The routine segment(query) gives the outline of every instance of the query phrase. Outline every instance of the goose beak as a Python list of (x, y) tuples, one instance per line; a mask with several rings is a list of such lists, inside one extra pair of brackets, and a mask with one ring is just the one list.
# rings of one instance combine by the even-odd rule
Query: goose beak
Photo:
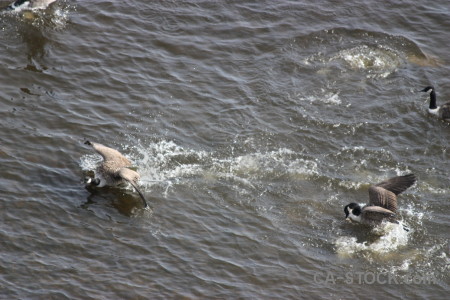
[(98, 178), (85, 177), (85, 184), (87, 185), (91, 185), (98, 186), (100, 183), (100, 179)]

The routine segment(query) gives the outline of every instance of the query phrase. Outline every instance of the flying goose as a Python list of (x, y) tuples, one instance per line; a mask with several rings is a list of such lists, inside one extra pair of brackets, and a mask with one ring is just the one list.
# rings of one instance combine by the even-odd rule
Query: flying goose
[(97, 169), (96, 172), (99, 178), (89, 178), (85, 183), (95, 185), (99, 187), (107, 186), (115, 186), (125, 182), (130, 183), (138, 193), (142, 199), (144, 207), (148, 207), (147, 201), (142, 193), (137, 186), (137, 182), (140, 178), (140, 175), (136, 172), (128, 168), (132, 163), (118, 151), (100, 144), (88, 141), (86, 141), (85, 144), (93, 147), (95, 151), (99, 153), (103, 157), (103, 161)]
[(421, 92), (425, 92), (429, 93), (430, 97), (430, 104), (428, 110), (429, 113), (445, 121), (450, 122), (450, 102), (448, 102), (440, 106), (436, 106), (436, 95), (435, 90), (433, 86), (428, 86), (421, 90), (419, 91)]
[(7, 10), (14, 11), (18, 11), (26, 9), (44, 9), (50, 4), (56, 1), (57, 0), (16, 0), (4, 9)]
[(394, 177), (375, 185), (371, 185), (369, 188), (369, 203), (362, 207), (356, 203), (350, 203), (344, 207), (346, 218), (348, 220), (371, 225), (375, 225), (379, 224), (384, 220), (394, 223), (399, 223), (396, 219), (397, 205), (397, 196), (411, 186), (416, 182), (416, 178), (414, 174), (409, 174), (402, 176)]

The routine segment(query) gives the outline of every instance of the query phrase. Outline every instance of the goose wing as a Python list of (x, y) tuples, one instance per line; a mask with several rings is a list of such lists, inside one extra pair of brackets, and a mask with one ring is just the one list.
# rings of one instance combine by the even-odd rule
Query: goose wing
[(129, 166), (131, 165), (131, 162), (126, 158), (118, 151), (114, 149), (104, 146), (104, 145), (88, 141), (86, 141), (85, 144), (92, 146), (96, 152), (100, 154), (103, 158), (104, 159), (104, 163), (108, 165), (114, 165), (115, 168), (119, 168)]
[(377, 186), (372, 186), (370, 187), (369, 188), (369, 205), (373, 206), (374, 207), (380, 207), (388, 210), (393, 213), (396, 213), (397, 209), (397, 199), (396, 195), (392, 192), (384, 188)]
[(394, 177), (382, 182), (375, 185), (375, 186), (383, 188), (397, 195), (401, 193), (411, 186), (416, 182), (416, 178), (414, 174), (406, 174), (408, 175)]
[(362, 209), (362, 211), (361, 216), (365, 223), (372, 224), (377, 224), (381, 223), (384, 219), (386, 219), (391, 222), (397, 222), (395, 218), (395, 213), (387, 209), (377, 206), (367, 206)]
[(118, 171), (119, 176), (132, 185), (135, 190), (137, 191), (141, 198), (143, 202), (144, 207), (148, 207), (147, 201), (146, 200), (143, 194), (138, 187), (136, 183), (139, 180), (140, 176), (138, 173), (132, 170), (125, 168), (123, 168)]

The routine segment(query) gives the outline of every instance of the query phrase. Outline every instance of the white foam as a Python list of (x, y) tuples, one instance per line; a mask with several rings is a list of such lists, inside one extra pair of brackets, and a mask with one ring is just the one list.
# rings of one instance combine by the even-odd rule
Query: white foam
[[(341, 61), (345, 63), (345, 65), (354, 70), (361, 70), (366, 72), (368, 78), (374, 78), (379, 77), (384, 78), (396, 71), (403, 61), (401, 53), (384, 45), (372, 46), (364, 45), (365, 44), (342, 50), (327, 58), (323, 53), (318, 53), (310, 56), (302, 62), (306, 65), (311, 64), (311, 62), (318, 62), (327, 65), (336, 61)], [(331, 69), (326, 66), (319, 69), (318, 73), (324, 75), (330, 74)]]
[(20, 21), (24, 21), (36, 27), (43, 28), (48, 28), (55, 29), (59, 30), (65, 28), (68, 22), (70, 14), (75, 8), (74, 6), (66, 3), (62, 1), (57, 2), (52, 4), (48, 7), (38, 7), (30, 8), (26, 7), (22, 8), (18, 8), (12, 11), (6, 11), (15, 16), (16, 19)]
[(342, 102), (339, 97), (339, 93), (335, 93), (330, 95), (330, 94), (327, 95), (325, 100), (323, 101), (326, 103), (336, 104), (338, 105), (342, 103)]
[(58, 29), (62, 29), (67, 25), (69, 18), (69, 13), (70, 11), (68, 7), (63, 8), (57, 7), (54, 11), (52, 17), (51, 15), (51, 20), (54, 25), (55, 28)]
[(410, 222), (415, 224), (422, 225), (423, 219), (425, 215), (422, 208), (416, 208), (413, 204), (409, 203), (404, 205), (400, 209), (400, 211), (409, 221)]
[(421, 183), (421, 188), (424, 190), (429, 192), (433, 194), (448, 194), (450, 193), (450, 189), (446, 188), (442, 188), (433, 186), (429, 183), (424, 181), (422, 182)]
[(339, 96), (339, 92), (325, 91), (327, 90), (321, 89), (321, 93), (317, 95), (310, 95), (304, 98), (306, 100), (312, 103), (317, 102), (321, 102), (327, 104), (339, 105), (343, 103)]
[(282, 173), (284, 172), (291, 175), (314, 175), (318, 174), (318, 167), (317, 162), (301, 158), (293, 159), (291, 158), (297, 154), (289, 149), (282, 148), (277, 150), (264, 153), (257, 152), (230, 159), (231, 169), (234, 174), (242, 174), (257, 173), (262, 175), (266, 173), (270, 173), (278, 171)]
[[(318, 175), (318, 162), (304, 158), (298, 153), (289, 149), (282, 148), (266, 152), (257, 152), (234, 156), (232, 150), (229, 156), (223, 157), (213, 152), (183, 148), (172, 141), (163, 140), (146, 146), (139, 145), (127, 147), (132, 149), (131, 158), (141, 175), (141, 184), (148, 187), (156, 185), (165, 185), (167, 190), (174, 183), (186, 183), (194, 178), (201, 178), (208, 180), (224, 179), (233, 181), (246, 188), (256, 189), (256, 184), (266, 177), (282, 176), (303, 177)], [(82, 162), (82, 169), (91, 170), (99, 162), (90, 156), (85, 156)]]
[(371, 243), (364, 241), (359, 243), (355, 237), (346, 236), (340, 237), (335, 241), (336, 250), (339, 256), (347, 257), (359, 252), (367, 252), (375, 254), (382, 254), (391, 252), (403, 246), (407, 245), (409, 237), (408, 232), (405, 231), (402, 224), (385, 223), (378, 226), (374, 227), (370, 233), (380, 236), (375, 242)]
[(386, 71), (393, 71), (400, 64), (399, 55), (394, 51), (390, 49), (386, 48), (378, 47), (376, 48), (365, 45), (361, 45), (356, 47), (348, 49), (343, 50), (339, 52), (334, 56), (330, 60), (342, 59), (349, 64), (351, 68), (358, 69), (368, 69)]
[(364, 184), (360, 182), (356, 182), (347, 180), (340, 180), (338, 183), (338, 185), (348, 190), (356, 190), (360, 189), (363, 185)]
[(89, 154), (87, 155), (83, 155), (80, 159), (80, 166), (83, 171), (90, 171), (95, 170), (95, 168), (99, 165), (102, 160), (102, 158), (100, 155), (94, 154)]
[[(149, 147), (137, 146), (132, 146), (136, 150), (141, 158), (140, 159), (136, 158), (135, 160), (138, 165), (139, 170), (141, 174), (141, 181), (151, 185), (155, 184), (151, 182), (172, 180), (173, 179), (198, 175), (202, 170), (202, 165), (198, 162), (205, 161), (209, 153), (202, 151), (187, 150), (177, 145), (173, 142), (164, 140), (157, 143), (150, 144)], [(179, 160), (184, 162), (180, 164)]]

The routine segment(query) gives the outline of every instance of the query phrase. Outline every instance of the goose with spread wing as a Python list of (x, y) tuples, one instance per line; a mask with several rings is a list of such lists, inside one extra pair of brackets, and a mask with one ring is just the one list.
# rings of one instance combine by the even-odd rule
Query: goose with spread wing
[(143, 202), (144, 207), (148, 207), (147, 201), (137, 185), (138, 180), (140, 179), (140, 175), (136, 172), (128, 168), (132, 163), (118, 151), (100, 144), (88, 141), (84, 144), (94, 147), (92, 148), (103, 157), (103, 161), (96, 170), (96, 174), (99, 178), (90, 178), (85, 182), (88, 184), (92, 184), (99, 187), (108, 186), (115, 186), (127, 182), (133, 186), (140, 196)]
[(407, 175), (394, 177), (375, 185), (371, 185), (369, 188), (369, 203), (362, 207), (356, 203), (350, 203), (344, 207), (346, 218), (348, 220), (371, 225), (376, 225), (381, 223), (386, 220), (387, 222), (398, 223), (396, 219), (397, 205), (397, 195), (403, 192), (410, 187), (416, 182), (416, 178), (414, 174), (409, 174)]

